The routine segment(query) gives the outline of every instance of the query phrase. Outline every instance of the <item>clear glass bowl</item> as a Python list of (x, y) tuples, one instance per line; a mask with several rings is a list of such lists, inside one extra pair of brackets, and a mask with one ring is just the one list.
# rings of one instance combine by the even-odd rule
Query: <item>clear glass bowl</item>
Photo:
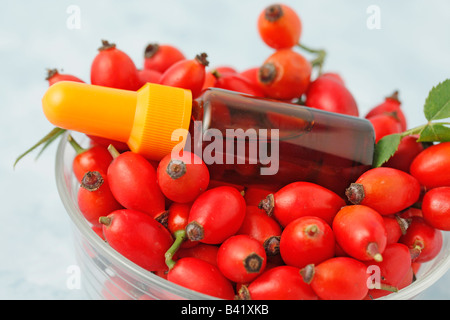
[[(66, 132), (59, 143), (56, 156), (56, 179), (58, 191), (64, 206), (71, 220), (77, 261), (80, 268), (83, 288), (92, 299), (150, 299), (171, 300), (190, 299), (195, 300), (215, 298), (176, 285), (140, 267), (122, 256), (101, 239), (92, 229), (79, 210), (77, 203), (77, 191), (79, 185), (72, 171), (72, 162), (76, 154), (73, 148), (67, 141), (68, 133), (72, 134), (81, 145), (88, 144), (87, 136), (73, 132)], [(409, 286), (397, 292), (381, 298), (386, 299), (402, 300), (419, 298), (421, 293), (432, 285), (447, 272), (450, 267), (450, 238), (447, 232), (443, 232), (443, 248), (435, 259), (422, 265), (417, 275), (417, 280)]]

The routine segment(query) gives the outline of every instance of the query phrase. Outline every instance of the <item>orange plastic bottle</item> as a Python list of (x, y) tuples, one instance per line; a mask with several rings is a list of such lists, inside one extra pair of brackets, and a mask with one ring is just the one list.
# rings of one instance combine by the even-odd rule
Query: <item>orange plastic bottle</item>
[(148, 83), (136, 92), (72, 82), (60, 82), (50, 87), (43, 98), (43, 110), (49, 121), (58, 127), (128, 143), (132, 151), (140, 153), (152, 160), (159, 160), (168, 153), (188, 150), (197, 153), (210, 168), (211, 179), (244, 186), (256, 185), (275, 190), (293, 181), (307, 181), (316, 183), (328, 188), (343, 196), (346, 187), (371, 167), (375, 140), (373, 127), (368, 120), (323, 111), (283, 102), (212, 88), (205, 90), (201, 96), (193, 101), (189, 90)]

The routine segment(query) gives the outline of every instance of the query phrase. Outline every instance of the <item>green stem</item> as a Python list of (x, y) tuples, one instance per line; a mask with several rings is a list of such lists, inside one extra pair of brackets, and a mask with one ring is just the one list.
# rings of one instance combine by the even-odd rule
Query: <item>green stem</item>
[(80, 154), (86, 151), (86, 149), (80, 146), (80, 144), (69, 134), (67, 138), (68, 141), (74, 149), (77, 154)]
[(319, 75), (322, 74), (323, 65), (327, 54), (325, 50), (321, 49), (313, 49), (304, 45), (300, 43), (296, 44), (302, 49), (309, 53), (311, 53), (317, 55), (316, 58), (311, 61), (312, 66), (315, 67), (317, 66), (319, 70)]
[(175, 254), (178, 250), (183, 242), (185, 241), (186, 237), (186, 233), (184, 229), (182, 229), (174, 232), (175, 239), (171, 247), (166, 251), (165, 256), (165, 261), (170, 271), (175, 265), (175, 261), (173, 259), (173, 258)]

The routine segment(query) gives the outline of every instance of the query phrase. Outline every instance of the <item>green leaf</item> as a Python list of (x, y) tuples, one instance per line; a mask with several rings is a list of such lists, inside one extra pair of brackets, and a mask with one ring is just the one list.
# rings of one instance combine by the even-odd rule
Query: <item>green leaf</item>
[(58, 127), (54, 127), (51, 131), (30, 148), (20, 155), (18, 156), (14, 163), (13, 167), (15, 168), (15, 167), (20, 160), (28, 154), (43, 144), (43, 148), (41, 152), (46, 149), (51, 142), (52, 142), (59, 136), (67, 130), (59, 128)]
[(425, 116), (428, 121), (450, 118), (450, 79), (448, 79), (434, 87), (430, 92), (425, 102), (424, 108), (424, 112)]
[(442, 123), (428, 123), (420, 133), (420, 135), (418, 141), (423, 142), (445, 142), (450, 141), (450, 128), (446, 126), (448, 124)]
[(402, 134), (398, 133), (399, 134), (394, 134), (388, 135), (379, 140), (375, 147), (373, 163), (373, 167), (379, 167), (389, 160), (397, 150), (402, 138)]

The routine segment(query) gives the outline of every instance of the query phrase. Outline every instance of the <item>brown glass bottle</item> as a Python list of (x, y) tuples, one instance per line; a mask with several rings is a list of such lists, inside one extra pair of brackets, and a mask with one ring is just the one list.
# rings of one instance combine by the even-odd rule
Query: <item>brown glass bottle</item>
[(327, 112), (298, 105), (271, 100), (214, 88), (209, 88), (193, 102), (189, 141), (184, 148), (201, 156), (210, 169), (211, 179), (243, 186), (253, 185), (278, 189), (291, 182), (300, 181), (313, 182), (330, 189), (344, 197), (344, 190), (372, 165), (375, 138), (373, 128), (369, 121), (364, 119)]

